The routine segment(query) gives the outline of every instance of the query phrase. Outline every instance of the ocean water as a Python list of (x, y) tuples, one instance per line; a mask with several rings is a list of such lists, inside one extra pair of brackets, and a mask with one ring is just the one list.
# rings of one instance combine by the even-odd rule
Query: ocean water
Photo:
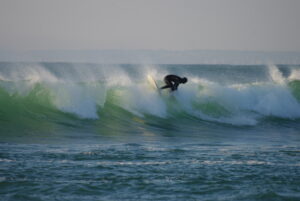
[[(0, 200), (171, 200), (300, 200), (300, 65), (242, 65), (111, 65), (68, 63), (9, 63), (1, 62), (0, 70)], [(168, 73), (188, 77), (188, 84), (180, 85), (178, 91), (171, 93), (165, 89), (160, 95), (147, 81), (148, 74), (154, 77), (159, 85), (163, 85), (163, 77)]]

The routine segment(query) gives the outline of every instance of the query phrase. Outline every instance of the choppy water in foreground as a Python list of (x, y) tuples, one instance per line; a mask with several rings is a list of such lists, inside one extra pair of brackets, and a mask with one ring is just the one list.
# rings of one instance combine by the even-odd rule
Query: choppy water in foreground
[[(47, 63), (0, 63), (0, 200), (300, 200), (300, 67), (294, 66), (167, 65), (155, 66), (132, 65), (108, 66), (93, 64)], [(166, 91), (159, 95), (149, 84), (146, 78), (150, 73), (162, 85), (162, 77), (168, 73), (178, 74), (189, 78), (189, 83), (179, 86), (179, 91), (171, 95)]]

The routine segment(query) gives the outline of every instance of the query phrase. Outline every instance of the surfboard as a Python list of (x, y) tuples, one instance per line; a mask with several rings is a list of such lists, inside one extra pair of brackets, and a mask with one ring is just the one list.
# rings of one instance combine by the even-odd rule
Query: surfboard
[(159, 93), (160, 93), (160, 89), (157, 84), (153, 77), (150, 75), (148, 75), (147, 78), (149, 83), (151, 87), (157, 91)]

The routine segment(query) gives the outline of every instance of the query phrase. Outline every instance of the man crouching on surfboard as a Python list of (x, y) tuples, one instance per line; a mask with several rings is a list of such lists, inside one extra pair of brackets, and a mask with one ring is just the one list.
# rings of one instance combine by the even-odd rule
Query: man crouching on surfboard
[(179, 84), (183, 83), (183, 84), (187, 82), (188, 81), (186, 77), (184, 77), (182, 78), (176, 75), (168, 75), (164, 77), (164, 82), (167, 84), (159, 89), (171, 88), (172, 92), (173, 91), (177, 90)]

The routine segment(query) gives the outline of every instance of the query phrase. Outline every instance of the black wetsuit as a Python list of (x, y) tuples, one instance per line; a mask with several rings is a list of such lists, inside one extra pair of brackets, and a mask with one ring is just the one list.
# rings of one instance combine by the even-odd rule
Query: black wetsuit
[(177, 90), (179, 84), (184, 83), (186, 83), (183, 80), (183, 79), (176, 75), (167, 75), (166, 77), (165, 75), (164, 81), (166, 84), (165, 86), (161, 87), (161, 89), (170, 88), (171, 88), (172, 92), (173, 91)]

